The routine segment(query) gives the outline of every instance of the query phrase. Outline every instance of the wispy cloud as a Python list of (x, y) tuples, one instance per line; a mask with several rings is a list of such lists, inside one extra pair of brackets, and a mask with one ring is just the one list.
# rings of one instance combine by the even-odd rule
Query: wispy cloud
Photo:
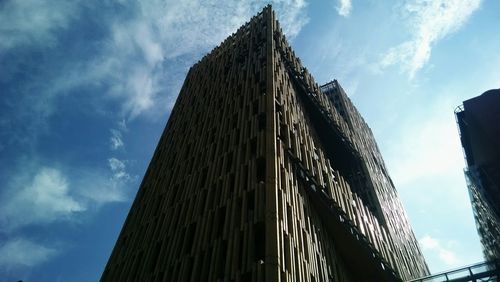
[[(158, 112), (153, 108), (162, 107), (162, 113), (171, 109), (165, 109), (166, 104), (172, 106), (172, 96), (176, 97), (178, 89), (170, 90), (171, 83), (168, 78), (173, 76), (168, 66), (179, 58), (189, 54), (198, 56), (218, 44), (264, 6), (265, 1), (212, 2), (198, 1), (173, 1), (157, 0), (155, 1), (139, 1), (136, 15), (124, 21), (116, 20), (111, 22), (111, 36), (106, 42), (105, 47), (97, 59), (89, 64), (87, 71), (89, 80), (97, 80), (105, 82), (112, 86), (106, 91), (109, 96), (122, 99), (124, 115), (132, 119), (143, 114)], [(304, 0), (286, 0), (274, 2), (274, 7), (278, 12), (283, 27), (289, 38), (295, 37), (308, 20), (304, 12), (307, 5)]]
[(111, 133), (110, 142), (111, 148), (112, 150), (116, 150), (123, 147), (124, 145), (124, 143), (122, 139), (122, 135), (120, 131), (115, 129), (111, 129), (110, 131)]
[(31, 179), (27, 176), (23, 175), (20, 179), (16, 179), (7, 195), (3, 194), (0, 210), (0, 222), (3, 228), (13, 229), (30, 224), (48, 223), (62, 219), (66, 219), (76, 213), (84, 211), (85, 207), (74, 198), (70, 193), (68, 180), (59, 170), (47, 167), (41, 167)]
[[(450, 267), (459, 266), (461, 260), (457, 257), (456, 253), (446, 246), (443, 245), (440, 240), (434, 238), (429, 235), (426, 235), (420, 239), (419, 243), (422, 248), (423, 252), (427, 253), (431, 256), (437, 256), (438, 259)], [(448, 246), (451, 242), (448, 242)]]
[[(307, 1), (303, 0), (281, 0), (271, 4), (273, 4), (273, 8), (277, 10), (277, 15), (284, 32), (289, 39), (295, 38), (301, 30), (309, 21), (306, 10), (307, 5)], [(261, 1), (262, 5), (267, 1)]]
[(108, 159), (108, 163), (111, 170), (113, 174), (112, 178), (115, 180), (120, 181), (126, 181), (130, 179), (130, 175), (126, 172), (126, 167), (124, 162), (119, 160), (119, 159), (113, 157), (113, 158)]
[(339, 15), (346, 17), (347, 17), (350, 15), (352, 8), (352, 4), (351, 0), (338, 0), (338, 5), (336, 9), (337, 9)]
[[(3, 179), (9, 179), (6, 187), (0, 191), (0, 235), (9, 237), (21, 234), (28, 229), (63, 222), (75, 222), (105, 204), (130, 200), (129, 189), (137, 178), (127, 171), (129, 161), (110, 156), (105, 158), (106, 166), (97, 167), (96, 162), (86, 166), (70, 158), (53, 160), (54, 155), (46, 156), (38, 143), (41, 136), (49, 138), (56, 123), (50, 118), (68, 108), (59, 105), (82, 96), (84, 103), (78, 103), (86, 114), (99, 113), (104, 125), (121, 121), (122, 126), (105, 129), (109, 134), (101, 142), (109, 151), (117, 150), (124, 147), (125, 122), (145, 117), (164, 117), (172, 107), (183, 81), (185, 72), (191, 64), (215, 46), (266, 5), (267, 1), (184, 1), (165, 0), (137, 1), (103, 1), (97, 4), (80, 1), (54, 3), (45, 0), (9, 1), (0, 4), (0, 57), (7, 67), (0, 68), (0, 86), (8, 85), (6, 98), (0, 102), (0, 134), (2, 152), (14, 148), (25, 151), (24, 155), (10, 154), (10, 162), (37, 159), (39, 153), (41, 162), (9, 169), (10, 175), (2, 174)], [(308, 21), (305, 11), (307, 4), (304, 0), (278, 0), (273, 6), (288, 37), (293, 39)], [(3, 253), (18, 249), (34, 249), (33, 260), (24, 265), (34, 265), (52, 257), (55, 249), (26, 240), (12, 241), (2, 247)], [(76, 43), (68, 41), (68, 33), (83, 35), (71, 37)], [(89, 156), (89, 162), (100, 158)], [(21, 255), (17, 261), (25, 260)], [(73, 144), (65, 144), (69, 149)], [(91, 19), (82, 17), (92, 15)]]
[(65, 29), (73, 19), (78, 18), (78, 1), (60, 1), (56, 2), (44, 0), (28, 0), (24, 1), (7, 1), (3, 3), (0, 12), (0, 54), (5, 51), (20, 46), (25, 47), (30, 46), (47, 47), (51, 47), (55, 45), (57, 41), (57, 34), (61, 29)]
[(131, 177), (125, 173), (124, 174), (116, 173), (110, 176), (95, 172), (85, 172), (86, 177), (91, 177), (93, 184), (86, 189), (78, 189), (78, 193), (87, 204), (88, 205), (98, 208), (106, 204), (120, 202), (124, 202), (130, 199), (130, 190), (127, 185), (136, 179)]
[(415, 75), (428, 61), (431, 55), (432, 48), (439, 40), (452, 33), (460, 29), (480, 6), (481, 0), (412, 0), (407, 2), (403, 7), (403, 12), (409, 20), (410, 31), (412, 38), (391, 49), (384, 55), (380, 65), (384, 68), (391, 65), (400, 64), (403, 71), (407, 72), (410, 78), (413, 79)]
[[(219, 43), (257, 12), (265, 6), (266, 1), (242, 1), (222, 3), (218, 1), (179, 1), (167, 0), (104, 2), (98, 5), (75, 1), (70, 3), (28, 0), (24, 1), (5, 1), (0, 10), (0, 56), (11, 59), (7, 72), (1, 68), (0, 83), (7, 83), (16, 78), (17, 73), (26, 73), (26, 81), (10, 82), (12, 86), (11, 93), (0, 104), (6, 110), (17, 114), (0, 117), (0, 137), (2, 150), (22, 144), (26, 150), (25, 159), (36, 159), (37, 141), (42, 134), (50, 133), (51, 125), (50, 118), (62, 108), (57, 106), (62, 98), (78, 93), (86, 93), (86, 100), (95, 99), (92, 105), (113, 104), (113, 108), (121, 108), (121, 113), (114, 116), (122, 122), (153, 113), (160, 113), (163, 117), (173, 103), (184, 78), (178, 74), (186, 70), (191, 61), (180, 67), (179, 63), (188, 55), (199, 57)], [(5, 178), (15, 179), (2, 193), (0, 220), (9, 228), (64, 220), (84, 211), (91, 205), (126, 200), (124, 186), (135, 179), (126, 172), (125, 161), (109, 158), (109, 172), (57, 162), (59, 166), (34, 165), (29, 169), (12, 169), (14, 176)], [(49, 47), (53, 49), (62, 48), (63, 37), (67, 31), (84, 31), (91, 27), (92, 31), (85, 45), (88, 53), (64, 57), (56, 56), (47, 64), (32, 70), (21, 70), (31, 64), (18, 56), (17, 47), (21, 46), (28, 51)], [(293, 38), (308, 21), (304, 11), (308, 4), (303, 0), (281, 0), (274, 3), (282, 25), (289, 38)], [(124, 146), (123, 129), (110, 129), (110, 150), (116, 150)], [(79, 18), (85, 14), (96, 15), (91, 21)], [(36, 89), (37, 95), (30, 95)], [(95, 25), (88, 28), (87, 23)]]
[(31, 267), (41, 263), (48, 260), (57, 255), (58, 251), (54, 248), (44, 246), (27, 239), (21, 238), (14, 238), (3, 243), (0, 247), (0, 267), (7, 268), (22, 266), (26, 266)]
[[(137, 176), (131, 176), (127, 171), (126, 162), (113, 157), (107, 160), (108, 166), (110, 173), (105, 173), (98, 171), (87, 170), (80, 172), (79, 178), (84, 180), (76, 181), (76, 187), (77, 193), (82, 197), (82, 201), (86, 202), (89, 205), (97, 206), (98, 207), (108, 203), (117, 202), (123, 202), (130, 198), (128, 187), (137, 180)], [(93, 185), (86, 185), (86, 182), (91, 182)]]
[(108, 171), (102, 169), (74, 168), (67, 167), (63, 169), (46, 166), (41, 166), (36, 163), (24, 166), (12, 177), (10, 182), (0, 195), (0, 229), (5, 232), (12, 232), (27, 226), (39, 226), (64, 221), (77, 221), (80, 215), (92, 211), (91, 207), (97, 208), (111, 202), (122, 202), (128, 199), (129, 195), (128, 185), (137, 179), (127, 172), (125, 162), (111, 157), (108, 161)]
[[(91, 110), (106, 111), (101, 108), (113, 104), (122, 110), (112, 112), (118, 120), (130, 120), (140, 117), (164, 117), (172, 107), (183, 81), (185, 72), (191, 64), (233, 32), (266, 4), (266, 1), (240, 1), (223, 3), (219, 1), (179, 1), (165, 0), (104, 2), (99, 5), (77, 2), (54, 4), (46, 0), (36, 1), (6, 1), (0, 10), (0, 55), (9, 59), (5, 67), (0, 69), (0, 83), (11, 82), (20, 72), (26, 80), (9, 84), (14, 88), (7, 91), (5, 106), (17, 115), (0, 117), (0, 136), (4, 141), (2, 147), (15, 146), (22, 142), (30, 145), (37, 142), (39, 134), (50, 130), (49, 118), (60, 110), (55, 106), (64, 96), (85, 92), (88, 100), (94, 100)], [(83, 53), (71, 57), (66, 50), (62, 50), (67, 55), (62, 60), (60, 55), (48, 58), (47, 62), (42, 62), (32, 69), (25, 68), (34, 64), (28, 59), (30, 54), (19, 56), (20, 49), (28, 52), (49, 46), (54, 49), (61, 48), (65, 32), (81, 32), (90, 27), (92, 35), (82, 44), (75, 46), (73, 51)], [(295, 37), (308, 20), (305, 10), (307, 3), (303, 0), (281, 0), (272, 4), (278, 13), (283, 28), (289, 38)], [(116, 135), (112, 140), (111, 148), (120, 147), (120, 141)], [(81, 15), (97, 15), (90, 22)], [(86, 26), (87, 22), (95, 26)], [(38, 95), (31, 95), (35, 90)]]

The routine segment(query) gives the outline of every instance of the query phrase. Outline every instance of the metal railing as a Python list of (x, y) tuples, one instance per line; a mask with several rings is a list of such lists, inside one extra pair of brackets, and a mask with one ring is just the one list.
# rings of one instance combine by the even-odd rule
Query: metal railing
[[(354, 269), (360, 270), (358, 274), (360, 279), (366, 280), (366, 275), (370, 276), (378, 281), (401, 281), (398, 274), (376, 249), (368, 239), (361, 233), (356, 225), (350, 220), (348, 216), (336, 202), (326, 193), (326, 188), (316, 183), (310, 172), (304, 167), (299, 159), (288, 149), (287, 154), (292, 162), (300, 180), (302, 181), (308, 193), (311, 197), (314, 203), (322, 207), (326, 212), (327, 229), (334, 233), (337, 241), (344, 241), (337, 246)], [(323, 107), (316, 97), (314, 91), (309, 88), (307, 82), (304, 81), (304, 73), (297, 71), (282, 50), (280, 52), (284, 65), (290, 77), (292, 83), (297, 87), (297, 91), (313, 104), (320, 114), (326, 121), (332, 131), (341, 136), (340, 140), (352, 155), (352, 158), (361, 159), (353, 144), (343, 136), (342, 131), (334, 121), (333, 117)], [(361, 272), (366, 272), (362, 276)]]
[(500, 261), (498, 260), (484, 262), (449, 271), (436, 274), (429, 276), (408, 281), (409, 282), (437, 282), (452, 281), (456, 282), (475, 281), (498, 281), (500, 269)]
[[(377, 281), (401, 281), (397, 273), (375, 248), (365, 235), (363, 235), (345, 212), (326, 192), (326, 188), (318, 184), (310, 172), (304, 167), (299, 159), (288, 149), (286, 152), (294, 167), (294, 171), (297, 173), (298, 179), (302, 182), (307, 193), (311, 196), (314, 203), (324, 207), (329, 213), (323, 214), (326, 218), (328, 222), (327, 229), (339, 231), (339, 229), (349, 236), (343, 237), (350, 242), (343, 241), (344, 246), (338, 246), (341, 252), (345, 252), (344, 247), (349, 245), (347, 252), (352, 253), (356, 253), (355, 257), (358, 257), (353, 262), (360, 265), (352, 265), (355, 269), (367, 271), (367, 267), (371, 267), (371, 275), (381, 280)], [(333, 229), (330, 225), (334, 225)]]

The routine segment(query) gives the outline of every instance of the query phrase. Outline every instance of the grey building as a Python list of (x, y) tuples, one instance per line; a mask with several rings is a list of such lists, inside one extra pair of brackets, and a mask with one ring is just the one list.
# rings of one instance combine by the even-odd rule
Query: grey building
[(483, 248), (485, 258), (489, 260), (500, 259), (500, 89), (488, 91), (477, 97), (464, 101), (462, 106), (458, 107), (456, 111), (456, 117), (460, 133), (460, 139), (462, 144), (467, 166), (465, 172), (470, 197), (477, 228)]

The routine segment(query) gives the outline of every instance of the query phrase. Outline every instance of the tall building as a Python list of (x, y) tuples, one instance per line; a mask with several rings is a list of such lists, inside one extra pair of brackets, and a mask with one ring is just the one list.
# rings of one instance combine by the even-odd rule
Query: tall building
[(103, 274), (102, 281), (316, 281), (401, 281), (428, 275), (428, 269), (378, 149), (370, 129), (336, 81), (318, 86), (287, 43), (272, 8), (268, 6), (192, 67), (189, 71), (134, 202)]
[(476, 224), (483, 248), (484, 255), (487, 260), (500, 259), (500, 109), (500, 89), (488, 91), (477, 97), (464, 101), (463, 106), (457, 107), (456, 116), (460, 133), (460, 137), (464, 152), (467, 166), (465, 170), (466, 179)]

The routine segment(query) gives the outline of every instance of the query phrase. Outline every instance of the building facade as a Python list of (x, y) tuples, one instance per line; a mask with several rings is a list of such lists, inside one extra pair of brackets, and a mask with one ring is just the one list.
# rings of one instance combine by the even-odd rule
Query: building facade
[(366, 124), (338, 83), (334, 81), (320, 87), (294, 54), (282, 32), (272, 8), (268, 6), (197, 63), (190, 69), (102, 277), (102, 281), (398, 281), (428, 275), (428, 269), (371, 132)]
[(477, 97), (464, 101), (462, 106), (457, 108), (456, 116), (467, 166), (465, 170), (465, 175), (477, 228), (483, 248), (483, 252), (486, 260), (500, 260), (500, 109), (500, 89), (488, 91)]

